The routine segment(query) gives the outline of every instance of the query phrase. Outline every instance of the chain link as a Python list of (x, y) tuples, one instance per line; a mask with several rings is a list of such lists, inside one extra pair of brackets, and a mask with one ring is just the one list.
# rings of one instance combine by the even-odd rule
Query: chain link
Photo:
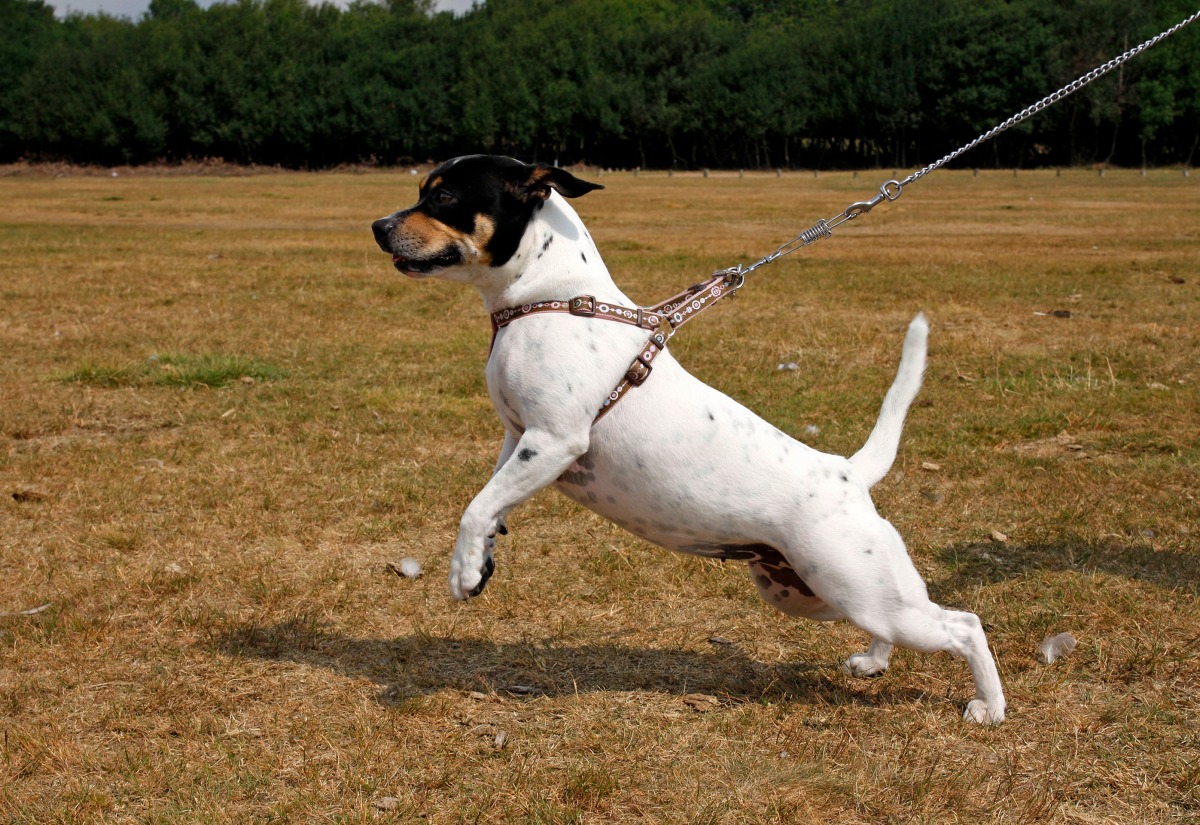
[(880, 187), (879, 194), (870, 200), (852, 204), (836, 216), (816, 223), (763, 258), (747, 266), (738, 265), (730, 270), (743, 276), (796, 250), (831, 236), (834, 228), (867, 212), (884, 201), (895, 201), (903, 192), (904, 188), (967, 152), (1056, 103), (1131, 59), (1157, 43), (1200, 18), (1199, 10), (1177, 24), (1133, 48), (1080, 76), (1070, 83), (1009, 118), (961, 147), (910, 175), (902, 181), (889, 180)]

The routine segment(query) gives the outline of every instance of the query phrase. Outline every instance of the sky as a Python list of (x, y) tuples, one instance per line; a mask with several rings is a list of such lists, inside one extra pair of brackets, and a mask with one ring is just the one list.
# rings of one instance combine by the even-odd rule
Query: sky
[[(80, 12), (85, 14), (103, 11), (113, 16), (138, 20), (148, 9), (150, 0), (49, 0), (48, 4), (55, 8), (57, 16), (62, 17), (69, 12)], [(471, 8), (476, 0), (436, 0), (435, 6), (439, 11), (465, 12)], [(217, 0), (198, 0), (201, 6), (206, 7), (211, 5)], [(343, 6), (347, 4), (338, 0), (332, 0)]]

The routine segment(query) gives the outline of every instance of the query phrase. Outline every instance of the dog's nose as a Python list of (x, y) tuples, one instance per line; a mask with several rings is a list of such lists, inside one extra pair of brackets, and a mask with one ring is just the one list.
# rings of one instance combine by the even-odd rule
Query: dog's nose
[(390, 252), (389, 243), (389, 235), (395, 225), (393, 217), (389, 216), (375, 221), (372, 225), (372, 229), (377, 243), (383, 251)]

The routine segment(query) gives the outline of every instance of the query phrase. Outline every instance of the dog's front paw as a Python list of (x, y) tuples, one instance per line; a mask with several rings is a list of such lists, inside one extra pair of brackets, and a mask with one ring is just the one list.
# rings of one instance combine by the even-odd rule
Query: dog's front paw
[(479, 564), (461, 563), (457, 552), (452, 562), (449, 582), (452, 597), (457, 600), (462, 600), (479, 595), (483, 590), (495, 570), (494, 558), (489, 551)]
[(969, 702), (963, 716), (964, 721), (982, 724), (997, 724), (1003, 721), (1005, 717), (1005, 708), (1002, 704), (998, 707), (992, 707), (986, 702), (980, 699), (976, 699)]

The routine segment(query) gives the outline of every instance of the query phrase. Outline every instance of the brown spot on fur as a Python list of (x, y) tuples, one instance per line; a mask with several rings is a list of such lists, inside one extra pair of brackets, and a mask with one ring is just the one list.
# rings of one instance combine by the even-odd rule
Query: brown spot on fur
[(785, 588), (780, 595), (785, 599), (790, 593), (790, 589), (794, 589), (804, 596), (815, 597), (814, 593), (776, 549), (764, 544), (754, 544), (738, 548), (732, 547), (728, 548), (733, 558), (742, 557), (742, 553), (753, 551), (753, 557), (749, 559), (749, 563), (762, 572), (755, 578), (764, 590), (769, 589), (772, 583)]

